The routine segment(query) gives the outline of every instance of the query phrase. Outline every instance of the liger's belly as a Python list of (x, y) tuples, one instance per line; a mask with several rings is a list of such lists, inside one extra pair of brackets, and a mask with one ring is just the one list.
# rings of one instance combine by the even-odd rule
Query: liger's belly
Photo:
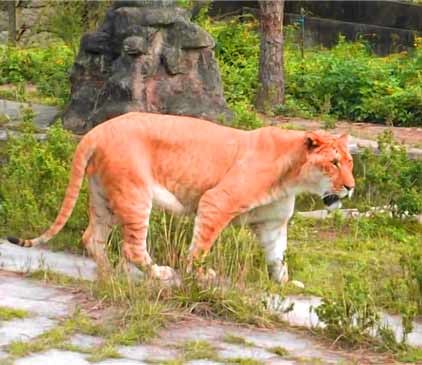
[(173, 213), (180, 214), (191, 214), (196, 212), (198, 204), (200, 198), (200, 194), (191, 189), (178, 188), (178, 189), (174, 191), (170, 191), (166, 188), (158, 184), (153, 186), (153, 207), (160, 208)]

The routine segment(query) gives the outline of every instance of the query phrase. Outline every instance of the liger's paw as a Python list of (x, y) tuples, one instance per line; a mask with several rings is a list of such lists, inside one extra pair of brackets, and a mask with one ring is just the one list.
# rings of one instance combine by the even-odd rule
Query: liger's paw
[(196, 276), (199, 281), (206, 283), (212, 283), (217, 281), (217, 274), (213, 269), (209, 268), (205, 270), (202, 269), (198, 269), (196, 272)]
[(175, 270), (168, 266), (159, 266), (155, 264), (153, 265), (152, 265), (150, 270), (151, 276), (151, 277), (159, 280), (167, 284), (179, 286), (181, 281), (179, 276)]

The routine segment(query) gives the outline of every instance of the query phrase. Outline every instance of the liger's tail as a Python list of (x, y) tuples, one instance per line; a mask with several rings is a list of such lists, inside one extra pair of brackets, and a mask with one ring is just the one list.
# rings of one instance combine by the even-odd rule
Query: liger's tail
[(93, 144), (93, 139), (91, 134), (87, 134), (81, 141), (77, 147), (73, 158), (69, 182), (61, 208), (52, 226), (40, 236), (36, 238), (25, 240), (14, 237), (7, 237), (8, 241), (14, 244), (26, 247), (31, 247), (48, 241), (56, 235), (63, 227), (71, 215), (79, 194), (85, 173), (86, 168), (91, 157), (94, 152), (95, 148)]

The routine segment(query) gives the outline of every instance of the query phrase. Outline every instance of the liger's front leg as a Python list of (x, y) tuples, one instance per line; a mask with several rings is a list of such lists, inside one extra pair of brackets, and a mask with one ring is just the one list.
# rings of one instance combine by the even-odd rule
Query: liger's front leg
[(219, 195), (219, 190), (211, 190), (202, 197), (199, 204), (197, 215), (195, 221), (193, 237), (190, 249), (188, 261), (188, 272), (194, 270), (198, 278), (202, 281), (209, 281), (216, 279), (216, 274), (213, 269), (204, 270), (203, 266), (204, 260), (221, 231), (230, 223), (234, 216), (231, 209), (222, 201)]
[(273, 280), (280, 283), (285, 283), (289, 280), (287, 263), (285, 261), (285, 254), (287, 247), (287, 226), (288, 222), (286, 218), (285, 220), (279, 221), (275, 220), (252, 225), (252, 227), (264, 249), (266, 259), (270, 274)]
[[(199, 202), (195, 223), (193, 239), (190, 251), (190, 265), (199, 267), (199, 274), (206, 275), (211, 273), (203, 273), (199, 264), (208, 253), (217, 237), (224, 228), (237, 216), (249, 211), (257, 202), (261, 201), (267, 197), (270, 190), (274, 184), (272, 164), (264, 165), (254, 165), (254, 160), (247, 163), (241, 163), (232, 169), (218, 185), (212, 189), (204, 193)], [(260, 176), (259, 181), (251, 178), (256, 176)], [(248, 166), (248, 174), (245, 173), (245, 166)]]

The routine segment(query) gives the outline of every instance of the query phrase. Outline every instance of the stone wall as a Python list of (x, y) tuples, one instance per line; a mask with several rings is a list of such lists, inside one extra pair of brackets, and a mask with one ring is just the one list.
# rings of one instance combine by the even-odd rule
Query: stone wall
[[(57, 39), (53, 34), (46, 31), (44, 26), (48, 17), (52, 10), (48, 5), (46, 0), (31, 0), (29, 1), (21, 1), (16, 9), (17, 31), (18, 35), (20, 34), (18, 43), (25, 46), (45, 46)], [(6, 44), (8, 40), (8, 17), (7, 12), (5, 9), (5, 2), (0, 7), (0, 44)]]
[[(422, 6), (400, 1), (285, 1), (285, 25), (297, 23), (300, 19), (301, 8), (304, 8), (304, 15), (305, 45), (312, 46), (321, 44), (329, 48), (338, 42), (339, 33), (345, 35), (346, 39), (351, 41), (361, 38), (368, 40), (376, 53), (383, 55), (413, 48), (415, 35), (422, 36)], [(213, 1), (210, 14), (216, 16), (227, 14), (233, 14), (251, 11), (253, 13), (257, 12), (258, 5), (257, 1), (247, 1), (225, 2)]]

